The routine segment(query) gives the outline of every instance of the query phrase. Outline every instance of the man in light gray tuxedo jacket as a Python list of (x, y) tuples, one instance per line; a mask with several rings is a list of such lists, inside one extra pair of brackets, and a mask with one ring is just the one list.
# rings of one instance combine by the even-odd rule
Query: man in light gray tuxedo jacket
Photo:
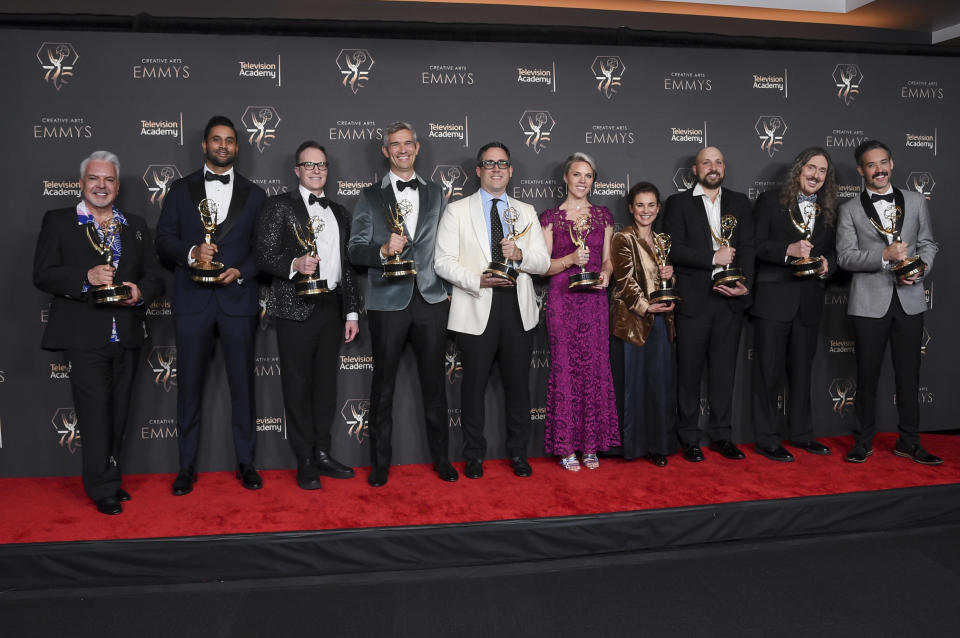
[[(840, 207), (836, 237), (838, 266), (853, 273), (847, 310), (853, 321), (858, 372), (856, 410), (859, 423), (854, 430), (855, 444), (845, 457), (848, 462), (863, 463), (873, 453), (872, 440), (876, 430), (876, 393), (881, 365), (886, 345), (890, 343), (895, 376), (899, 437), (893, 453), (927, 465), (941, 464), (941, 459), (927, 452), (920, 444), (918, 395), (923, 316), (927, 308), (922, 279), (930, 274), (938, 247), (934, 239), (925, 198), (919, 194), (893, 188), (890, 177), (894, 166), (890, 149), (881, 142), (869, 139), (855, 149), (855, 161), (867, 187), (858, 198), (850, 200)], [(891, 270), (897, 262), (917, 254), (926, 264), (926, 272), (899, 279)], [(901, 241), (894, 241), (891, 234), (881, 232), (880, 228), (893, 228), (895, 223)]]
[[(382, 150), (390, 165), (390, 171), (381, 183), (364, 188), (355, 208), (348, 250), (351, 263), (366, 268), (368, 284), (366, 298), (374, 362), (369, 425), (372, 465), (368, 483), (376, 488), (386, 484), (392, 457), (392, 411), (396, 373), (403, 350), (409, 340), (416, 356), (424, 408), (428, 445), (437, 474), (445, 481), (457, 481), (458, 474), (449, 461), (448, 448), (449, 435), (444, 375), (448, 295), (434, 268), (434, 255), (438, 225), (445, 205), (441, 187), (425, 181), (416, 174), (414, 165), (420, 147), (414, 129), (406, 122), (395, 122), (386, 128)], [(412, 261), (417, 274), (404, 277), (383, 277), (384, 263), (395, 254)], [(411, 211), (404, 217), (402, 233), (394, 233), (388, 220), (391, 208), (408, 201)]]
[[(512, 172), (509, 151), (501, 142), (490, 142), (479, 149), (476, 170), (482, 187), (470, 197), (451, 203), (440, 222), (434, 265), (438, 275), (453, 285), (448, 329), (456, 333), (463, 364), (462, 402), (462, 425), (464, 436), (465, 475), (469, 478), (480, 478), (486, 450), (484, 435), (484, 397), (490, 370), (498, 360), (506, 403), (507, 451), (515, 474), (524, 478), (532, 473), (525, 454), (530, 432), (529, 362), (531, 358), (534, 332), (540, 316), (530, 274), (543, 274), (549, 269), (550, 259), (536, 212), (532, 206), (508, 197), (506, 191)], [(483, 272), (493, 260), (512, 263), (518, 273), (515, 280)], [(507, 210), (515, 214), (515, 229), (521, 237), (509, 240)]]

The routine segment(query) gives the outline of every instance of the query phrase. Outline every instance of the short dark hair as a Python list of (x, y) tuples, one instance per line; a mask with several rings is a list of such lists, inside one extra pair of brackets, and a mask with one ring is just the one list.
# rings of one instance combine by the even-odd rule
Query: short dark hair
[(478, 150), (477, 155), (477, 165), (480, 165), (481, 160), (484, 153), (488, 150), (492, 148), (498, 148), (503, 150), (509, 159), (510, 157), (510, 152), (506, 145), (499, 141), (493, 141), (484, 145)]
[(857, 166), (861, 166), (862, 156), (866, 153), (878, 149), (882, 149), (886, 151), (889, 158), (893, 158), (890, 148), (882, 142), (878, 140), (866, 140), (857, 146), (854, 152), (855, 161)]
[(237, 136), (237, 130), (232, 121), (228, 117), (221, 115), (215, 115), (210, 118), (205, 127), (203, 135), (203, 140), (207, 139), (212, 128), (216, 126), (227, 126), (233, 130), (235, 139)]
[(637, 195), (644, 193), (652, 193), (655, 197), (657, 204), (661, 204), (661, 198), (660, 193), (656, 186), (649, 182), (644, 181), (634, 184), (627, 195), (627, 199), (628, 207), (632, 205)]
[(382, 145), (384, 148), (388, 148), (388, 140), (389, 136), (403, 130), (409, 130), (412, 136), (414, 143), (418, 143), (417, 134), (412, 125), (404, 121), (396, 121), (389, 124), (383, 133)]
[(325, 156), (327, 154), (325, 149), (319, 142), (312, 140), (306, 140), (299, 145), (295, 153), (295, 163), (299, 163), (300, 155), (301, 157), (302, 152), (309, 148), (314, 148), (323, 152)]

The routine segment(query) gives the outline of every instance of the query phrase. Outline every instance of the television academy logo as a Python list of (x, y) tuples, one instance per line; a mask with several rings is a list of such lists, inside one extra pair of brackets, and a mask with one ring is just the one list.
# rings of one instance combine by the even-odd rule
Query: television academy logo
[(166, 137), (173, 138), (178, 141), (181, 146), (183, 145), (182, 116), (182, 111), (177, 120), (167, 119), (154, 120), (148, 119), (140, 119), (140, 131), (139, 135), (142, 137)]
[(923, 195), (927, 200), (931, 200), (931, 193), (935, 186), (935, 182), (930, 172), (912, 172), (907, 176), (906, 185), (907, 189)]
[(281, 435), (281, 438), (286, 439), (285, 417), (269, 416), (264, 417), (257, 417), (255, 420), (255, 428), (258, 433), (267, 432), (275, 432)]
[(615, 95), (622, 84), (621, 79), (627, 68), (619, 56), (597, 56), (591, 66), (591, 70), (595, 78), (598, 82), (597, 89), (599, 93), (608, 99), (610, 99)]
[(556, 124), (556, 122), (550, 112), (545, 110), (526, 110), (523, 114), (520, 119), (519, 123), (524, 133), (526, 146), (538, 154), (543, 150), (550, 141), (552, 132)]
[(774, 74), (752, 74), (752, 88), (756, 90), (774, 90), (782, 93), (784, 98), (788, 97), (788, 77), (787, 69), (784, 69), (782, 74), (772, 73)]
[(910, 149), (920, 149), (932, 151), (935, 157), (937, 154), (937, 130), (935, 127), (933, 134), (925, 134), (905, 133), (905, 148)]
[(455, 201), (463, 197), (463, 189), (467, 181), (468, 177), (467, 173), (458, 165), (437, 165), (430, 178), (432, 182), (441, 184), (444, 198), (448, 201)]
[(697, 182), (693, 169), (689, 167), (678, 168), (673, 177), (673, 183), (679, 193), (693, 188)]
[(837, 90), (838, 88), (837, 96), (844, 105), (848, 106), (852, 104), (856, 97), (860, 92), (860, 86), (863, 80), (863, 75), (858, 65), (847, 63), (843, 63), (836, 66), (833, 73), (833, 77)]
[(358, 443), (362, 443), (364, 439), (369, 437), (368, 426), (368, 416), (370, 408), (370, 404), (369, 399), (348, 399), (341, 410), (341, 414), (348, 427), (348, 436), (355, 439)]
[(462, 142), (464, 147), (469, 147), (469, 130), (468, 117), (465, 115), (463, 123), (457, 122), (427, 122), (428, 128), (426, 138), (441, 140), (458, 140)]
[(276, 131), (281, 119), (279, 114), (273, 106), (248, 106), (240, 120), (249, 134), (248, 142), (262, 153), (276, 138)]
[(58, 91), (73, 78), (73, 71), (79, 57), (77, 51), (71, 43), (61, 42), (43, 42), (36, 55), (37, 59), (45, 71), (44, 81), (50, 84)]
[(72, 369), (72, 362), (69, 361), (65, 363), (50, 363), (50, 379), (65, 380), (70, 380), (70, 373)]
[(455, 344), (449, 341), (444, 357), (445, 359), (445, 373), (449, 384), (453, 384), (457, 380), (462, 378), (463, 370), (460, 354)]
[(516, 83), (520, 85), (545, 85), (551, 88), (551, 92), (556, 92), (557, 79), (556, 64), (554, 61), (550, 68), (528, 67), (516, 67), (517, 75)]
[(45, 197), (69, 197), (80, 198), (82, 195), (82, 186), (80, 180), (50, 180), (44, 179), (42, 195)]
[(59, 445), (68, 451), (73, 455), (81, 446), (81, 435), (76, 413), (74, 408), (58, 408), (51, 419), (53, 425), (57, 434), (60, 435)]
[(833, 405), (832, 410), (841, 417), (852, 411), (854, 407), (857, 387), (855, 380), (848, 378), (836, 378), (831, 381), (828, 391), (830, 397)]
[(776, 152), (780, 149), (783, 143), (783, 138), (788, 128), (786, 123), (780, 115), (764, 115), (759, 117), (755, 126), (755, 130), (761, 141), (761, 148), (772, 158)]
[(341, 49), (336, 59), (336, 63), (342, 76), (342, 85), (349, 88), (355, 94), (364, 87), (374, 64), (374, 60), (368, 49)]
[(375, 174), (374, 180), (370, 181), (361, 179), (339, 180), (337, 182), (337, 197), (358, 197), (362, 189), (372, 185), (373, 183), (377, 182), (376, 176)]
[(162, 164), (160, 165), (148, 165), (142, 177), (144, 183), (150, 193), (150, 203), (158, 206), (162, 205), (163, 201), (167, 194), (172, 183), (182, 177), (182, 175), (177, 167), (171, 164)]
[(281, 57), (278, 53), (276, 62), (238, 60), (239, 69), (238, 73), (238, 77), (243, 78), (264, 79), (275, 80), (278, 87), (282, 85), (281, 62)]
[(170, 392), (173, 388), (177, 387), (176, 346), (156, 346), (151, 351), (147, 358), (146, 363), (154, 374), (154, 383), (166, 392)]

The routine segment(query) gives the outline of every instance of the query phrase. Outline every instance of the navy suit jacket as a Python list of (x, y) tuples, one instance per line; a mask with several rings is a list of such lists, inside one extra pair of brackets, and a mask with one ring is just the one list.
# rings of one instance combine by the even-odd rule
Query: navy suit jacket
[(202, 169), (174, 182), (165, 198), (156, 231), (157, 251), (162, 259), (175, 265), (172, 298), (173, 312), (180, 315), (195, 314), (204, 311), (214, 297), (221, 311), (233, 316), (253, 316), (259, 313), (256, 279), (255, 236), (259, 214), (267, 195), (262, 189), (234, 171), (233, 191), (227, 218), (218, 226), (212, 240), (219, 247), (215, 258), (229, 268), (238, 268), (244, 283), (222, 286), (194, 282), (189, 275), (188, 254), (192, 246), (200, 244), (205, 239), (198, 209), (199, 202), (205, 198), (204, 170)]

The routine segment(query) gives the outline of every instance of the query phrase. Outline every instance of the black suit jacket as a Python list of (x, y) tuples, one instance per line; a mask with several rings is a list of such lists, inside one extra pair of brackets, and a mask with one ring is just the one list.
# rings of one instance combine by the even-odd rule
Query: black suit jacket
[[(260, 270), (272, 275), (272, 283), (267, 295), (267, 313), (281, 318), (303, 321), (310, 317), (316, 305), (311, 300), (296, 295), (295, 280), (288, 277), (292, 260), (303, 255), (306, 251), (298, 241), (296, 232), (305, 233), (310, 229), (309, 215), (299, 190), (295, 190), (268, 198), (261, 213), (256, 242), (256, 264)], [(360, 297), (348, 255), (347, 243), (351, 234), (349, 210), (332, 200), (329, 205), (338, 225), (341, 269), (341, 280), (333, 293), (341, 296), (343, 316), (360, 310)]]
[(161, 258), (175, 265), (172, 295), (173, 311), (178, 314), (193, 314), (203, 311), (215, 295), (218, 305), (226, 314), (234, 316), (253, 316), (259, 313), (254, 255), (254, 240), (258, 216), (267, 194), (262, 189), (234, 171), (233, 191), (227, 217), (214, 234), (213, 241), (218, 247), (217, 260), (240, 271), (243, 284), (233, 283), (227, 286), (201, 284), (189, 279), (188, 253), (192, 246), (200, 244), (205, 239), (198, 209), (199, 202), (206, 197), (203, 169), (174, 182), (166, 196), (157, 226), (156, 241), (157, 250)]
[[(754, 209), (756, 254), (757, 260), (754, 302), (750, 310), (751, 315), (775, 321), (790, 321), (798, 315), (802, 323), (809, 325), (818, 323), (822, 314), (824, 299), (824, 282), (818, 278), (794, 278), (790, 265), (785, 260), (787, 245), (803, 238), (803, 233), (792, 224), (791, 217), (802, 219), (795, 201), (791, 210), (785, 210), (779, 201), (780, 193), (778, 189), (763, 193), (757, 200)], [(830, 273), (835, 272), (836, 264), (834, 242), (834, 228), (828, 226), (822, 218), (818, 218), (814, 225), (814, 231), (810, 240), (814, 245), (811, 256), (825, 256), (829, 265)]]
[(89, 268), (104, 264), (102, 257), (91, 247), (86, 231), (88, 225), (79, 225), (75, 206), (49, 211), (45, 214), (36, 246), (34, 260), (34, 283), (37, 288), (53, 295), (47, 324), (41, 343), (42, 348), (50, 350), (101, 348), (109, 343), (114, 317), (121, 344), (126, 348), (138, 348), (145, 339), (144, 309), (163, 291), (162, 278), (148, 227), (144, 218), (124, 212), (128, 224), (122, 227), (120, 235), (122, 251), (115, 275), (114, 282), (131, 281), (139, 287), (143, 296), (143, 304), (136, 306), (95, 305), (92, 294), (81, 291)]
[[(676, 305), (678, 314), (693, 316), (703, 311), (711, 296), (723, 299), (736, 312), (743, 312), (752, 303), (751, 295), (732, 298), (723, 297), (712, 290), (712, 272), (715, 267), (712, 263), (714, 253), (711, 232), (705, 207), (699, 195), (695, 198), (692, 189), (672, 195), (665, 202), (662, 229), (671, 236), (672, 246), (670, 259), (674, 266), (678, 291), (683, 300)], [(744, 194), (723, 187), (721, 195), (721, 215), (733, 215), (738, 222), (731, 238), (731, 246), (736, 249), (736, 256), (733, 266), (741, 268), (746, 278), (745, 286), (752, 290), (754, 277), (754, 239), (753, 222), (749, 201)]]

